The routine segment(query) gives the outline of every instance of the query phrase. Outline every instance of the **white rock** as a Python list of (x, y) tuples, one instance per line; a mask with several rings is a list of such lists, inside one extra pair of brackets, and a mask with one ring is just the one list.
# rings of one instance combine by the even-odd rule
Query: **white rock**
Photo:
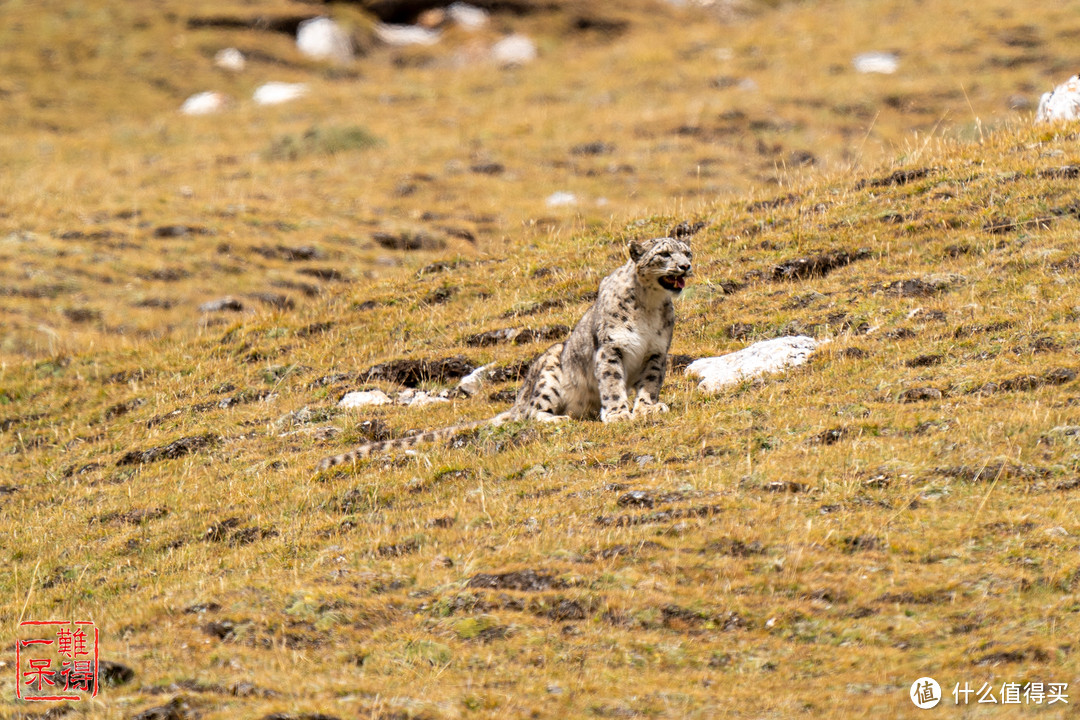
[(454, 390), (470, 397), (478, 393), (487, 378), (491, 365), (486, 365), (477, 368), (460, 380)]
[(894, 73), (898, 69), (899, 63), (899, 58), (894, 53), (878, 52), (867, 52), (855, 56), (852, 61), (856, 72), (865, 74), (869, 73), (890, 74)]
[(485, 26), (489, 20), (489, 16), (488, 12), (482, 9), (463, 2), (454, 2), (447, 9), (447, 14), (452, 21), (466, 29), (473, 30), (481, 28)]
[(493, 60), (501, 66), (508, 67), (524, 65), (536, 59), (538, 54), (536, 44), (528, 37), (521, 34), (512, 34), (500, 40), (492, 47), (491, 54)]
[(219, 68), (235, 72), (240, 72), (244, 70), (246, 64), (246, 60), (244, 56), (238, 49), (230, 47), (221, 50), (217, 52), (214, 58), (214, 65)]
[(549, 195), (546, 199), (546, 205), (549, 207), (556, 207), (576, 205), (578, 201), (577, 197), (573, 193), (560, 191)]
[(400, 392), (396, 400), (396, 404), (411, 407), (421, 407), (432, 404), (443, 403), (447, 403), (450, 401), (445, 398), (431, 395), (425, 391), (410, 389)]
[(436, 44), (442, 36), (438, 31), (414, 25), (405, 25), (383, 24), (376, 24), (375, 31), (376, 37), (386, 44), (396, 46), (421, 45), (428, 46)]
[(1035, 120), (1036, 123), (1070, 121), (1080, 119), (1080, 75), (1072, 77), (1064, 83), (1058, 86), (1052, 91), (1043, 94), (1039, 103)]
[(347, 393), (338, 403), (338, 407), (351, 408), (384, 405), (392, 403), (390, 397), (380, 390), (375, 390), (371, 391), (356, 391)]
[(724, 387), (740, 383), (744, 380), (803, 364), (821, 343), (813, 338), (806, 336), (788, 336), (756, 343), (736, 352), (717, 357), (702, 358), (691, 363), (686, 369), (687, 374), (701, 379), (697, 389), (707, 392), (715, 392)]
[(269, 82), (257, 88), (253, 95), (253, 100), (259, 105), (272, 105), (287, 102), (305, 96), (308, 91), (308, 86), (304, 83)]
[(189, 97), (182, 105), (180, 109), (181, 113), (187, 115), (206, 115), (219, 112), (227, 106), (228, 102), (228, 97), (222, 93), (211, 91), (207, 91), (198, 93)]
[(326, 17), (320, 17), (302, 22), (298, 27), (296, 43), (299, 51), (306, 56), (319, 60), (327, 60), (342, 64), (350, 62), (354, 56), (354, 47), (350, 35), (334, 21)]
[(244, 307), (242, 303), (234, 298), (226, 296), (222, 298), (204, 303), (199, 306), (200, 312), (205, 313), (230, 311), (237, 312), (243, 311)]

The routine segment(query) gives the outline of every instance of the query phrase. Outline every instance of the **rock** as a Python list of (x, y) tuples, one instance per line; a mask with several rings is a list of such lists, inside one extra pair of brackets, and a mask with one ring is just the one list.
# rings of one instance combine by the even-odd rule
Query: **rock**
[(236, 312), (241, 311), (245, 308), (242, 303), (234, 298), (226, 297), (201, 304), (199, 307), (200, 312), (204, 313), (228, 311), (232, 311)]
[(441, 37), (441, 33), (436, 30), (430, 29), (415, 25), (407, 25), (385, 24), (380, 23), (375, 26), (375, 34), (378, 39), (389, 45), (398, 47), (414, 45), (429, 46), (436, 44)]
[(330, 61), (341, 64), (346, 64), (354, 58), (354, 48), (352, 39), (348, 33), (330, 18), (324, 17), (319, 17), (299, 23), (296, 40), (298, 50), (303, 54), (314, 59)]
[(1053, 91), (1045, 93), (1041, 96), (1035, 119), (1035, 123), (1050, 123), (1068, 121), (1074, 121), (1080, 118), (1080, 74), (1070, 78), (1064, 83), (1056, 87)]
[(230, 47), (221, 50), (216, 53), (214, 59), (214, 65), (218, 68), (234, 72), (240, 72), (244, 70), (246, 64), (246, 60), (244, 56), (238, 49)]
[(271, 105), (285, 103), (302, 97), (308, 93), (308, 86), (304, 83), (269, 82), (258, 87), (253, 94), (253, 100), (260, 105)]
[(527, 36), (520, 34), (513, 34), (503, 38), (494, 45), (491, 50), (491, 57), (499, 65), (503, 67), (513, 67), (525, 65), (536, 59), (538, 54), (535, 43)]
[(899, 59), (896, 54), (884, 52), (867, 52), (855, 56), (852, 62), (856, 72), (863, 74), (875, 73), (882, 74), (892, 74), (898, 69)]
[(482, 9), (463, 2), (455, 2), (447, 7), (446, 12), (451, 21), (468, 30), (475, 30), (483, 27), (489, 22), (489, 16), (488, 12)]
[(410, 407), (421, 407), (433, 404), (446, 403), (450, 401), (446, 398), (432, 395), (423, 390), (409, 389), (399, 393), (394, 404)]
[(221, 93), (212, 91), (208, 91), (198, 93), (189, 97), (182, 105), (180, 109), (181, 114), (188, 115), (207, 115), (219, 112), (225, 108), (228, 104), (229, 100), (227, 96)]
[(374, 390), (372, 391), (356, 391), (347, 393), (338, 403), (338, 407), (348, 408), (352, 408), (390, 404), (392, 402), (390, 397), (380, 390)]
[(460, 380), (458, 384), (455, 388), (455, 392), (462, 394), (469, 397), (476, 395), (480, 390), (489, 373), (489, 369), (493, 366), (489, 364), (477, 368)]
[(703, 358), (692, 363), (685, 369), (688, 375), (702, 379), (697, 388), (704, 392), (716, 392), (724, 387), (736, 384), (745, 380), (804, 364), (810, 356), (822, 343), (808, 336), (788, 336), (756, 343), (742, 350), (722, 356)]
[(578, 200), (575, 194), (568, 192), (559, 191), (552, 194), (547, 197), (545, 202), (548, 207), (559, 207), (576, 205)]

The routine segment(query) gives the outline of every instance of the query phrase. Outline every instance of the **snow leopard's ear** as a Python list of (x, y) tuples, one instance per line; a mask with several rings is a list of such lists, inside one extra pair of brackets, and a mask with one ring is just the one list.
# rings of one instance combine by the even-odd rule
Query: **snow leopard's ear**
[(629, 253), (631, 260), (636, 263), (647, 253), (655, 241), (653, 240), (633, 240), (628, 244)]

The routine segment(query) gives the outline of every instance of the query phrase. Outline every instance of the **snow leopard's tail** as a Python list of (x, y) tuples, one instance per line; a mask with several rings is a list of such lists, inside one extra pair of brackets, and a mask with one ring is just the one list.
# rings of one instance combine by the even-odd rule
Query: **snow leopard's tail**
[(324, 458), (317, 466), (317, 471), (322, 471), (338, 465), (351, 463), (374, 454), (400, 449), (411, 448), (422, 443), (430, 443), (450, 438), (459, 433), (488, 425), (497, 426), (517, 418), (518, 412), (515, 408), (511, 409), (487, 419), (464, 423), (397, 439), (365, 443), (346, 453)]

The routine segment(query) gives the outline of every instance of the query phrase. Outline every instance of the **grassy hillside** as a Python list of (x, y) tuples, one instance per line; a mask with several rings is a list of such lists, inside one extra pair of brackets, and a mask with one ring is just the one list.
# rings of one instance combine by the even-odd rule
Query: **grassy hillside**
[[(73, 706), (73, 717), (127, 718), (159, 706), (159, 717), (697, 717), (909, 717), (911, 681), (930, 674), (950, 693), (954, 683), (1078, 682), (1077, 354), (1080, 313), (1076, 134), (1035, 128), (1006, 102), (1064, 78), (1079, 20), (1072, 5), (1016, 10), (1014, 4), (803, 3), (724, 23), (697, 10), (621, 8), (614, 28), (576, 30), (580, 6), (496, 19), (477, 36), (451, 29), (434, 49), (371, 48), (353, 67), (326, 67), (298, 58), (284, 34), (191, 27), (189, 18), (232, 9), (173, 4), (159, 13), (99, 1), (31, 33), (47, 4), (5, 5), (0, 42), (20, 41), (0, 84), (13, 107), (0, 142), (0, 328), (0, 555), (0, 617), (13, 632), (19, 620), (86, 615), (101, 628), (103, 658), (130, 668), (135, 676)], [(357, 442), (491, 415), (507, 407), (517, 367), (542, 350), (545, 342), (480, 344), (480, 332), (574, 324), (629, 239), (666, 233), (683, 221), (695, 226), (696, 278), (680, 300), (673, 353), (697, 358), (738, 349), (753, 341), (797, 332), (831, 340), (807, 367), (707, 398), (678, 370), (663, 391), (672, 413), (648, 422), (509, 426), (316, 476), (314, 463)], [(416, 386), (433, 392), (455, 384), (435, 371), (491, 363), (508, 371), (477, 396), (426, 408), (337, 409), (349, 389), (402, 390), (382, 363), (428, 361)], [(535, 65), (502, 71), (468, 55), (510, 28), (534, 35), (542, 52)], [(309, 98), (271, 109), (252, 106), (250, 90), (269, 79), (310, 82)], [(175, 110), (189, 93), (216, 87), (237, 98), (225, 115), (184, 119)], [(14, 650), (0, 643), (0, 714), (30, 718), (46, 710), (14, 703)], [(901, 50), (901, 71), (889, 77), (855, 75), (850, 56), (871, 49)], [(239, 77), (214, 72), (209, 57), (226, 44), (266, 54)], [(1076, 703), (994, 708), (993, 716), (1065, 717)], [(199, 304), (229, 296), (243, 309), (200, 313)], [(578, 205), (547, 208), (545, 197), (572, 191)]]

